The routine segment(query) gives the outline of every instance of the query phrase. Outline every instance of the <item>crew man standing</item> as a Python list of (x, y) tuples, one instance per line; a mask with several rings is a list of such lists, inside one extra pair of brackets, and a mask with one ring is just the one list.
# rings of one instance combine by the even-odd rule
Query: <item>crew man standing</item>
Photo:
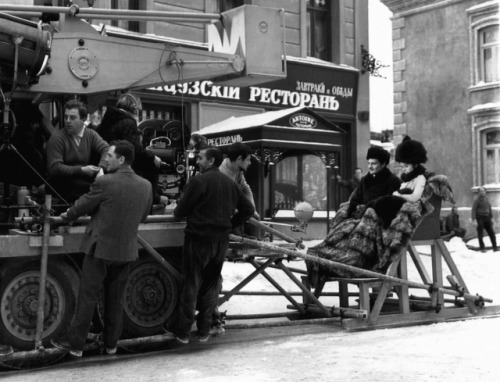
[(72, 356), (81, 357), (84, 345), (100, 291), (104, 285), (105, 306), (103, 340), (107, 354), (116, 354), (117, 343), (122, 331), (123, 299), (130, 263), (138, 258), (138, 246), (137, 237), (139, 224), (146, 219), (152, 204), (152, 192), (150, 182), (134, 173), (131, 167), (134, 157), (134, 148), (132, 144), (124, 140), (113, 142), (109, 149), (106, 159), (108, 173), (96, 179), (88, 193), (80, 197), (71, 208), (60, 216), (70, 221), (74, 221), (80, 216), (90, 213), (91, 219), (82, 242), (82, 249), (86, 254), (83, 264), (76, 311), (66, 339), (56, 340), (52, 338), (52, 344), (61, 349), (69, 351)]
[[(251, 202), (255, 209), (255, 202), (251, 188), (245, 178), (244, 173), (251, 164), (251, 150), (249, 146), (241, 142), (237, 142), (230, 145), (228, 149), (227, 158), (223, 160), (219, 168), (220, 171), (235, 181), (240, 187), (243, 192)], [(259, 215), (255, 212), (253, 217), (260, 219)]]
[(201, 174), (191, 178), (185, 189), (183, 194), (174, 211), (175, 217), (182, 218), (187, 217), (183, 253), (183, 263), (182, 268), (184, 279), (184, 284), (176, 310), (172, 320), (164, 327), (167, 334), (184, 344), (189, 343), (191, 328), (195, 320), (195, 309), (199, 311), (196, 319), (198, 340), (203, 343), (209, 339), (212, 322), (212, 314), (217, 305), (219, 292), (218, 285), (226, 253), (229, 243), (229, 233), (232, 227), (241, 224), (250, 218), (254, 212), (253, 205), (237, 184), (218, 169), (223, 159), (221, 153), (216, 147), (208, 147), (200, 151), (197, 161)]

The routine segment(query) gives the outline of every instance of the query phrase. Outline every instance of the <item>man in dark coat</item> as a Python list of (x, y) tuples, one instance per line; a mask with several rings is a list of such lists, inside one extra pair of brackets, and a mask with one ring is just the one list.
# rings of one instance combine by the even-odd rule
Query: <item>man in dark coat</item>
[(390, 160), (390, 153), (378, 146), (373, 146), (368, 149), (366, 158), (368, 162), (368, 174), (362, 178), (359, 185), (351, 196), (349, 202), (349, 216), (353, 213), (358, 205), (365, 205), (374, 200), (382, 196), (391, 195), (400, 188), (401, 183), (400, 179), (387, 168)]
[(135, 174), (131, 167), (134, 157), (134, 148), (128, 141), (116, 141), (109, 149), (106, 159), (108, 174), (98, 177), (92, 186), (90, 192), (80, 197), (68, 211), (60, 216), (70, 221), (75, 221), (80, 215), (91, 214), (91, 220), (86, 229), (82, 244), (82, 251), (86, 254), (83, 264), (76, 312), (66, 339), (52, 339), (52, 344), (57, 347), (69, 351), (72, 356), (80, 357), (82, 352), (99, 294), (104, 285), (105, 306), (103, 340), (107, 354), (114, 354), (122, 331), (123, 299), (130, 263), (138, 258), (138, 247), (137, 236), (139, 223), (146, 219), (153, 203), (150, 182)]
[(196, 319), (198, 341), (203, 342), (208, 340), (212, 323), (212, 314), (217, 305), (219, 292), (218, 283), (229, 242), (229, 234), (232, 227), (242, 224), (251, 217), (254, 212), (254, 208), (251, 202), (243, 193), (239, 185), (227, 176), (220, 172), (219, 167), (222, 162), (222, 155), (218, 149), (213, 147), (208, 147), (200, 151), (197, 161), (201, 174), (191, 178), (185, 189), (183, 194), (174, 211), (175, 217), (180, 218), (187, 217), (185, 232), (183, 259), (183, 266), (184, 286), (173, 319), (165, 328), (166, 333), (180, 342), (185, 344), (189, 343), (191, 328), (195, 320), (195, 310), (199, 311)]
[(485, 187), (479, 187), (478, 193), (479, 193), (478, 197), (474, 200), (471, 213), (472, 215), (472, 221), (476, 220), (476, 226), (480, 248), (481, 252), (485, 252), (485, 245), (483, 239), (483, 230), (486, 230), (490, 238), (491, 243), (494, 251), (499, 251), (499, 248), (497, 247), (496, 238), (495, 232), (493, 226), (494, 223), (493, 218), (492, 208), (490, 203), (486, 195), (486, 191)]
[(97, 131), (105, 141), (109, 143), (115, 140), (125, 140), (129, 142), (134, 146), (135, 152), (135, 159), (132, 168), (138, 174), (151, 182), (153, 190), (153, 203), (157, 204), (162, 201), (160, 195), (157, 191), (158, 185), (159, 168), (161, 163), (161, 158), (157, 157), (149, 150), (145, 149), (142, 143), (142, 134), (137, 125), (136, 116), (141, 108), (140, 100), (129, 93), (120, 96), (115, 107), (112, 106), (108, 107), (98, 128)]

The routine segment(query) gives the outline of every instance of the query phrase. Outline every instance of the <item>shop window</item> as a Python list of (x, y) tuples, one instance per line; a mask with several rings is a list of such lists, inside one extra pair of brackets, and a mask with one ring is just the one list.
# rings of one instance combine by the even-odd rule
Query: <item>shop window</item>
[(483, 184), (500, 184), (500, 129), (497, 130), (490, 130), (482, 133), (482, 147), (483, 169)]
[(305, 201), (311, 204), (315, 210), (326, 210), (326, 196), (327, 190), (326, 177), (326, 168), (323, 162), (319, 157), (312, 155), (298, 155), (288, 157), (277, 163), (274, 190), (275, 209), (293, 209), (298, 202)]
[(499, 65), (500, 63), (498, 59), (499, 45), (498, 33), (499, 29), (499, 25), (491, 25), (478, 30), (478, 58), (479, 80), (487, 83), (490, 82), (495, 82), (500, 80), (499, 75)]
[(245, 4), (245, 0), (218, 0), (219, 11), (220, 13), (225, 12), (231, 9), (241, 6)]
[(306, 0), (307, 8), (307, 40), (308, 44), (307, 51), (307, 56), (318, 58), (327, 61), (331, 61), (330, 27), (331, 23), (330, 16), (330, 1), (324, 0)]
[(156, 119), (161, 120), (182, 120), (182, 109), (181, 107), (165, 105), (165, 104), (154, 103), (147, 101), (142, 100), (142, 109), (139, 115), (139, 122), (146, 120)]
[[(146, 2), (138, 0), (111, 0), (111, 9), (128, 10), (145, 10)], [(145, 22), (134, 21), (122, 20), (112, 20), (111, 25), (125, 29), (130, 31), (135, 32), (145, 33)]]

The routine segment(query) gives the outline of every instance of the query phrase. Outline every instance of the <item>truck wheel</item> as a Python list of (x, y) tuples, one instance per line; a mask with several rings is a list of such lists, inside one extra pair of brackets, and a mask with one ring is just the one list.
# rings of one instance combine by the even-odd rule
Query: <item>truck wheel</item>
[(146, 259), (134, 263), (128, 278), (126, 289), (124, 305), (124, 324), (123, 335), (128, 338), (132, 337), (154, 335), (162, 332), (161, 326), (172, 313), (177, 303), (178, 291), (177, 283), (162, 266), (153, 261)]
[[(0, 285), (1, 306), (0, 311), (0, 342), (21, 350), (34, 350), (34, 344), (36, 328), (40, 270), (39, 261), (21, 262), (14, 264), (10, 263), (5, 269)], [(48, 345), (51, 337), (56, 337), (67, 328), (74, 313), (79, 282), (79, 278), (75, 270), (66, 263), (49, 260), (47, 278), (44, 317), (44, 329), (42, 337), (44, 345)]]

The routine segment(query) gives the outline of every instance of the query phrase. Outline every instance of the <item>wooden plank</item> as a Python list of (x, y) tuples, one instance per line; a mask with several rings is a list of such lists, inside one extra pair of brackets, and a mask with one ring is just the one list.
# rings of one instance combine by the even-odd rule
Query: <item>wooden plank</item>
[[(443, 274), (442, 263), (441, 250), (436, 246), (434, 241), (434, 243), (431, 247), (431, 251), (432, 255), (431, 259), (432, 263), (433, 283), (434, 287), (443, 287)], [(444, 296), (442, 292), (432, 292), (431, 300), (435, 307), (434, 302), (442, 307), (444, 304)]]
[[(57, 236), (50, 236), (48, 242), (48, 246), (51, 247), (62, 247), (64, 244), (63, 236), (59, 235), (55, 235)], [(29, 246), (32, 247), (42, 247), (42, 241), (43, 241), (41, 236), (30, 236), (29, 239)]]
[(273, 258), (269, 258), (265, 263), (260, 265), (256, 270), (249, 275), (237, 285), (230, 291), (223, 296), (224, 297), (219, 298), (219, 306), (225, 303), (226, 302), (233, 296), (238, 292), (252, 280), (257, 276), (263, 272), (264, 272), (265, 268), (273, 262)]
[[(399, 307), (401, 313), (406, 314), (410, 312), (409, 301), (409, 289), (407, 285), (396, 285), (396, 289), (399, 299)], [(398, 268), (398, 274), (401, 279), (408, 279), (407, 260), (406, 253), (404, 253), (401, 258)]]
[[(262, 270), (261, 274), (287, 299), (298, 309), (301, 314), (306, 314), (305, 309), (277, 282), (264, 270)], [(260, 266), (254, 259), (249, 259), (248, 262), (252, 264), (258, 270)], [(303, 286), (302, 292), (306, 293), (305, 288), (300, 282), (297, 283)], [(313, 299), (314, 296), (309, 292), (309, 298)], [(324, 309), (328, 312), (326, 308)]]
[[(464, 289), (465, 293), (470, 293), (455, 263), (447, 249), (442, 239), (435, 240), (438, 247), (449, 268), (452, 273), (457, 279), (459, 283)], [(472, 313), (476, 313), (477, 311), (476, 305), (472, 300), (466, 299), (465, 301), (471, 312)]]
[(342, 307), (349, 307), (349, 298), (348, 285), (346, 282), (340, 281), (338, 282), (339, 290), (339, 305)]
[(430, 284), (433, 282), (432, 281), (417, 251), (415, 245), (411, 244), (410, 245), (408, 249), (417, 270), (424, 284)]
[(459, 308), (450, 308), (444, 309), (437, 313), (434, 311), (427, 311), (413, 312), (409, 314), (399, 314), (381, 315), (378, 319), (376, 323), (371, 323), (365, 319), (344, 319), (342, 322), (343, 328), (350, 331), (363, 330), (367, 330), (415, 325), (424, 324), (436, 323), (457, 320), (475, 319), (500, 315), (500, 306), (490, 306), (482, 309), (476, 314), (472, 314), (467, 307)]
[[(367, 321), (371, 324), (375, 324), (377, 321), (388, 293), (392, 287), (392, 282), (388, 281), (389, 280), (384, 280), (379, 290), (378, 295), (375, 301), (373, 308), (372, 308)], [(401, 258), (392, 262), (387, 270), (386, 274), (390, 276), (395, 276), (397, 273), (397, 269), (399, 265)]]
[[(308, 299), (312, 301), (316, 305), (317, 305), (322, 312), (328, 317), (332, 316), (330, 312), (319, 300), (307, 287), (303, 285), (297, 277), (283, 264), (281, 260), (277, 260), (276, 264), (302, 291), (304, 293), (308, 295)], [(284, 294), (288, 299), (288, 293), (286, 292)], [(296, 301), (290, 296), (289, 300)], [(262, 274), (265, 275), (265, 273)]]

